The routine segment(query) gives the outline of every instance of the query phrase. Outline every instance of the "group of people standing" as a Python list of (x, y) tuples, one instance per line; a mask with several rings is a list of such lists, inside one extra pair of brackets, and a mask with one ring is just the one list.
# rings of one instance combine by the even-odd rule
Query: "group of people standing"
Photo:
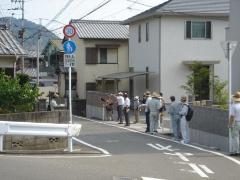
[[(146, 91), (143, 96), (141, 102), (139, 96), (135, 96), (133, 101), (134, 117), (135, 121), (133, 123), (139, 123), (139, 111), (144, 110), (146, 121), (146, 132), (152, 134), (157, 133), (157, 129), (162, 128), (163, 116), (164, 111), (166, 111), (165, 102), (163, 98), (163, 94), (155, 92), (151, 93), (150, 91)], [(171, 103), (169, 107), (168, 112), (170, 116), (172, 124), (172, 128), (175, 140), (180, 140), (182, 137), (182, 143), (189, 143), (189, 127), (187, 122), (186, 117), (188, 111), (188, 107), (186, 95), (181, 97), (181, 102), (176, 102), (174, 96), (170, 96)], [(130, 126), (129, 112), (130, 110), (130, 100), (127, 93), (120, 92), (116, 95), (110, 95), (115, 97), (116, 101), (117, 113), (117, 121), (119, 121), (119, 124), (123, 124), (125, 118), (125, 126)], [(109, 100), (107, 100), (105, 105), (106, 109), (106, 114), (107, 120), (113, 120), (112, 114), (113, 110), (114, 102)]]
[[(182, 96), (180, 100), (180, 102), (176, 102), (175, 97), (173, 96), (170, 97), (171, 103), (169, 107), (168, 112), (170, 116), (171, 120), (173, 133), (174, 137), (174, 140), (178, 140), (177, 141), (181, 140), (181, 142), (186, 144), (189, 143), (190, 139), (189, 134), (189, 123), (186, 118), (186, 116), (188, 112), (189, 105), (187, 103), (187, 98), (186, 96)], [(181, 139), (182, 137), (182, 141)]]
[[(110, 96), (111, 96), (115, 97), (116, 101), (117, 110), (118, 116), (117, 120), (119, 121), (119, 124), (123, 124), (123, 119), (126, 119), (125, 120), (125, 126), (130, 126), (129, 112), (130, 110), (130, 100), (127, 93), (124, 93), (120, 92), (116, 95), (111, 94)], [(110, 98), (106, 99), (108, 100), (102, 99), (101, 100), (105, 102), (104, 105), (105, 105), (106, 113), (106, 120), (113, 120), (113, 113), (114, 101)], [(124, 115), (124, 118), (123, 117)]]

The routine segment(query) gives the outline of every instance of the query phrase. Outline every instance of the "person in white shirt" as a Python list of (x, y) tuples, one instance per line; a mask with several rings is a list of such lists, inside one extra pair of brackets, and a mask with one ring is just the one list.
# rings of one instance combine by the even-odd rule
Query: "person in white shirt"
[(240, 131), (240, 91), (238, 91), (233, 97), (234, 105), (233, 103), (230, 109), (230, 116), (229, 120), (230, 136), (231, 141), (230, 146), (230, 155), (234, 156), (239, 155), (240, 151), (239, 135)]
[(129, 112), (130, 110), (130, 98), (129, 100), (128, 95), (126, 92), (124, 95), (124, 106), (123, 104), (124, 109), (123, 107), (124, 110), (123, 110), (125, 118), (125, 124), (126, 122), (125, 126), (130, 126)]
[(119, 124), (123, 124), (123, 111), (124, 99), (122, 91), (121, 93), (120, 91), (116, 97), (117, 101), (117, 108), (118, 118)]
[(59, 106), (58, 105), (56, 101), (56, 96), (53, 96), (50, 102), (50, 105), (51, 111), (54, 111), (55, 107)]

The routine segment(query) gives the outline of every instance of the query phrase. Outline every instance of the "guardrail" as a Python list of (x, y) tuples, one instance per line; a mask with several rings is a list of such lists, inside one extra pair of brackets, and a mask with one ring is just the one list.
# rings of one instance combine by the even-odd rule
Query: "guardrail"
[(29, 136), (33, 136), (60, 137), (68, 137), (68, 149), (71, 153), (72, 151), (72, 137), (77, 136), (80, 134), (81, 126), (81, 124), (62, 124), (44, 123), (40, 123), (22, 122), (4, 121), (0, 121), (0, 152), (4, 151), (3, 150), (3, 139), (4, 135), (18, 135)]

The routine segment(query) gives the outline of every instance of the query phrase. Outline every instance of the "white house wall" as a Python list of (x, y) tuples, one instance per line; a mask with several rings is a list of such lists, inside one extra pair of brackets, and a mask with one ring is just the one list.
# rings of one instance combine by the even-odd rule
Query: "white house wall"
[(229, 32), (229, 39), (227, 40), (236, 41), (238, 42), (238, 44), (235, 50), (232, 60), (232, 93), (240, 89), (240, 78), (239, 80), (240, 74), (240, 52), (240, 18), (239, 20), (240, 14), (239, 8), (240, 6), (240, 1), (238, 0), (231, 0), (230, 3), (230, 25), (229, 23), (230, 28), (228, 34)]
[[(158, 17), (154, 19), (150, 19), (147, 21), (138, 22), (138, 23), (130, 25), (129, 51), (129, 65), (130, 67), (134, 67), (134, 71), (136, 72), (141, 71), (145, 71), (147, 66), (148, 67), (150, 72), (152, 72), (150, 76), (150, 82), (155, 82), (148, 85), (150, 85), (149, 90), (153, 91), (154, 90), (159, 91), (159, 52), (160, 54), (159, 47), (159, 30), (160, 26)], [(145, 83), (145, 76), (142, 76), (134, 78), (134, 94), (137, 95), (142, 95), (144, 91), (145, 93), (146, 88)], [(146, 23), (148, 22), (149, 24), (149, 40), (150, 41), (146, 42)], [(141, 23), (141, 41), (139, 44), (138, 39), (138, 28)]]
[[(166, 100), (170, 95), (175, 95), (179, 99), (181, 95), (187, 94), (180, 86), (184, 84), (187, 80), (187, 76), (190, 72), (187, 66), (182, 63), (184, 61), (194, 60), (205, 61), (220, 61), (221, 63), (214, 66), (214, 73), (219, 76), (222, 80), (227, 80), (227, 61), (225, 60), (224, 53), (221, 47), (220, 43), (225, 40), (225, 28), (228, 27), (228, 21), (223, 18), (209, 19), (183, 17), (163, 16), (164, 17), (150, 19), (132, 24), (130, 26), (129, 53), (129, 66), (134, 68), (135, 71), (144, 71), (147, 65), (149, 67), (149, 71), (154, 73), (150, 75), (150, 91), (162, 91)], [(185, 40), (185, 20), (208, 20), (212, 21), (212, 39), (208, 40)], [(141, 95), (145, 90), (145, 77), (135, 77), (134, 92), (135, 95)], [(145, 42), (145, 26), (146, 22), (149, 22), (149, 42)], [(138, 27), (140, 23), (142, 26), (142, 42), (138, 43)]]
[(16, 60), (16, 58), (14, 57), (1, 56), (0, 59), (0, 67), (9, 68), (13, 68), (14, 67), (14, 63)]
[(185, 20), (207, 20), (202, 18), (176, 17), (161, 17), (161, 26), (162, 27), (161, 34), (161, 74), (161, 91), (164, 93), (165, 97), (169, 97), (171, 95), (175, 95), (179, 99), (181, 95), (186, 94), (184, 90), (179, 87), (187, 81), (186, 76), (190, 73), (187, 66), (183, 65), (182, 61), (196, 60), (203, 61), (221, 61), (221, 63), (214, 66), (214, 73), (224, 80), (227, 80), (227, 61), (225, 60), (224, 53), (221, 47), (220, 42), (225, 40), (225, 29), (228, 25), (227, 21), (219, 19), (206, 19), (212, 21), (212, 39), (208, 40), (199, 40), (201, 39), (193, 40), (185, 40)]
[[(74, 40), (77, 44), (76, 58), (76, 66), (75, 68), (77, 72), (77, 93), (80, 99), (85, 99), (86, 97), (86, 93), (85, 91), (87, 82), (96, 82), (97, 77), (103, 75), (105, 75), (118, 72), (127, 72), (128, 70), (128, 41), (109, 40), (85, 40), (79, 39), (81, 40)], [(86, 52), (85, 48), (88, 47), (96, 47), (96, 44), (116, 44), (120, 45), (118, 49), (118, 64), (86, 64)], [(122, 80), (119, 84), (120, 91), (121, 90), (128, 91), (128, 81), (126, 80)]]

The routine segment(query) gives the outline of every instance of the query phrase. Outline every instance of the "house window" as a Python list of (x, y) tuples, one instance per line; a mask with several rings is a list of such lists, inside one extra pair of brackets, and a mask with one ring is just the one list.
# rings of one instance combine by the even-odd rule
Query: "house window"
[(141, 25), (139, 25), (138, 28), (138, 41), (140, 44), (141, 40)]
[(100, 57), (100, 64), (107, 64), (107, 48), (101, 48), (99, 49)]
[(96, 91), (96, 88), (97, 86), (95, 82), (87, 82), (86, 85), (86, 92), (89, 91)]
[[(71, 90), (76, 90), (77, 86), (77, 80), (73, 79), (71, 81)], [(69, 90), (69, 81), (67, 78), (65, 81), (65, 90)]]
[(186, 21), (186, 33), (185, 35), (187, 39), (195, 39), (193, 38), (202, 39), (211, 39), (211, 22), (209, 21)]
[(146, 42), (150, 41), (149, 40), (149, 23), (147, 21), (146, 26)]
[(99, 49), (95, 48), (86, 48), (86, 64), (97, 64), (98, 62), (98, 52), (97, 54), (98, 51), (97, 50)]

